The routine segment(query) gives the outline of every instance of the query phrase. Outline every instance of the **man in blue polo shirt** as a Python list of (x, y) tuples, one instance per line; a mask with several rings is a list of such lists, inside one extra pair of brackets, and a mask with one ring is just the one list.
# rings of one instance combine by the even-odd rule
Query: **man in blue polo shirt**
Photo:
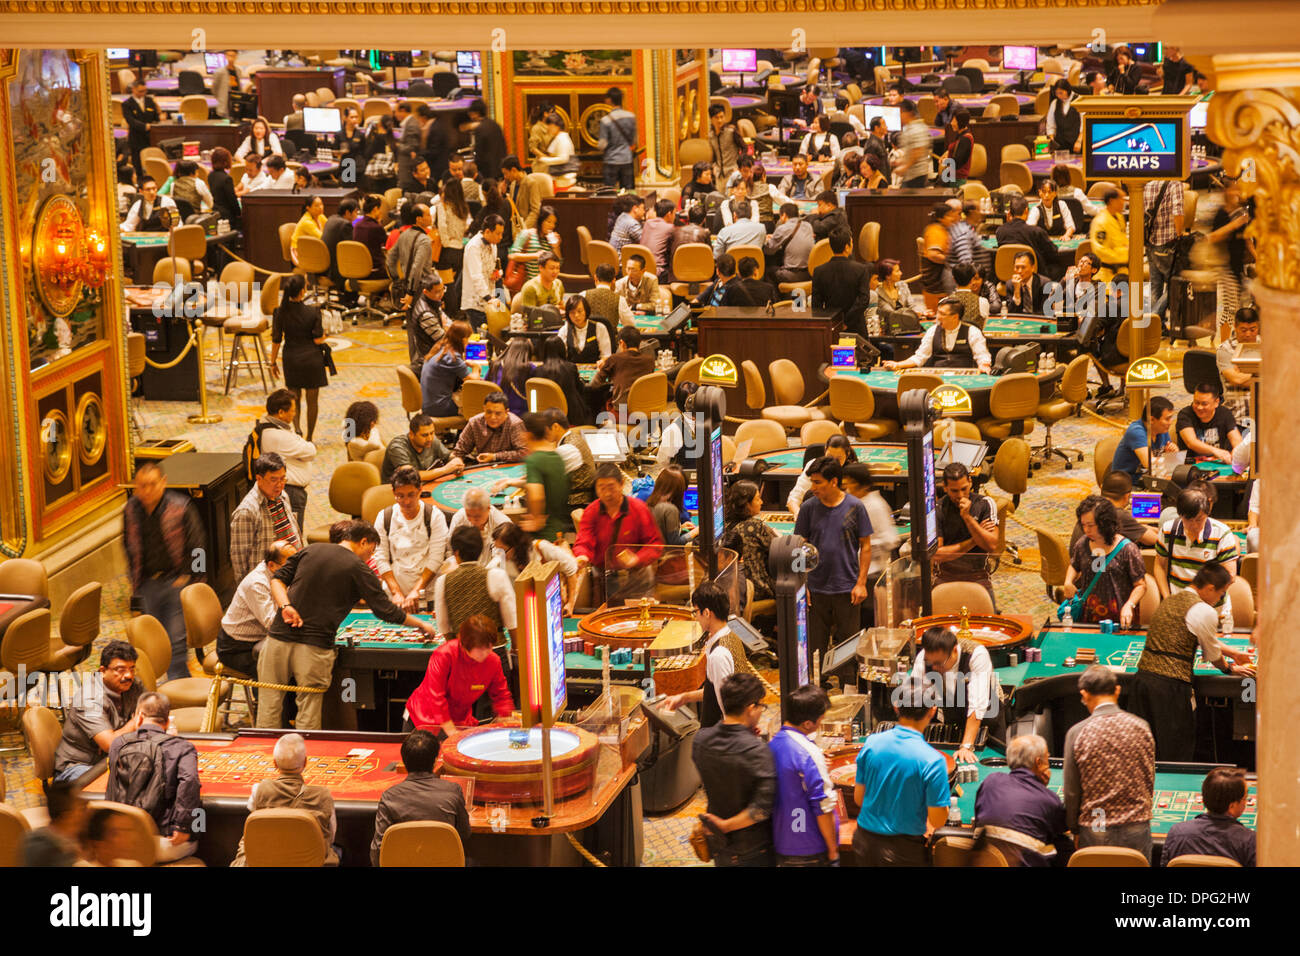
[(820, 867), (838, 865), (838, 835), (837, 798), (823, 751), (810, 737), (816, 733), (829, 706), (828, 695), (820, 687), (805, 685), (792, 691), (785, 700), (785, 721), (770, 743), (776, 771), (776, 794), (772, 812), (773, 837), (778, 866)]
[(854, 855), (858, 866), (930, 866), (930, 858), (925, 839), (932, 830), (946, 824), (950, 795), (946, 765), (943, 755), (926, 743), (923, 733), (936, 715), (936, 706), (927, 698), (925, 680), (911, 675), (891, 694), (899, 722), (891, 730), (869, 736), (856, 761), (855, 798), (861, 808), (853, 838)]
[(1130, 423), (1116, 447), (1111, 464), (1111, 470), (1126, 473), (1137, 484), (1139, 470), (1150, 471), (1150, 447), (1153, 437), (1155, 452), (1162, 454), (1171, 440), (1171, 430), (1175, 420), (1173, 404), (1164, 397), (1154, 396), (1144, 408), (1143, 417)]

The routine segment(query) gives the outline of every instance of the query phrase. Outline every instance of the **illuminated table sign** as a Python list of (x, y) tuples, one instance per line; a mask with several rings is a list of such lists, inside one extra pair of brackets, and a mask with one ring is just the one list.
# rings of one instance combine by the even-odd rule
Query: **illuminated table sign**
[(931, 391), (930, 396), (937, 404), (939, 413), (946, 416), (969, 416), (973, 414), (972, 400), (968, 392), (960, 386), (952, 383), (945, 383)]
[(728, 386), (735, 386), (738, 382), (738, 374), (736, 365), (728, 356), (720, 354), (714, 354), (705, 358), (701, 366), (699, 381), (701, 385), (710, 384)]
[(1171, 383), (1171, 376), (1168, 368), (1164, 362), (1152, 356), (1147, 356), (1132, 362), (1125, 376), (1126, 386), (1132, 388), (1168, 387)]
[(1086, 177), (1139, 178), (1183, 178), (1184, 119), (1180, 118), (1151, 119), (1140, 117), (1135, 119), (1095, 119), (1086, 124), (1087, 158)]

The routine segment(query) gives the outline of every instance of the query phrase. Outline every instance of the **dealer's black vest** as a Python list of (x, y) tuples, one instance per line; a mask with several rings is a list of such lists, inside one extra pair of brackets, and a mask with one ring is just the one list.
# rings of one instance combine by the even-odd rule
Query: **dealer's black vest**
[(972, 348), (969, 342), (969, 333), (971, 326), (965, 320), (958, 325), (957, 338), (951, 350), (945, 348), (945, 333), (943, 328), (936, 324), (932, 341), (931, 355), (926, 363), (926, 367), (953, 368), (972, 368), (976, 365)]

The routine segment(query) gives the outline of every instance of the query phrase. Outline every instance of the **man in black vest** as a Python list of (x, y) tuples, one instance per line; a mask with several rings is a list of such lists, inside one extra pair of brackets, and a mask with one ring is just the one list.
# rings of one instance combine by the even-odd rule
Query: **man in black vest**
[(149, 125), (161, 121), (161, 113), (153, 97), (147, 95), (147, 85), (141, 78), (132, 83), (131, 94), (122, 104), (123, 115), (128, 128), (128, 145), (132, 163), (136, 170), (138, 176), (143, 177), (144, 172), (140, 156), (141, 150), (150, 146)]
[(837, 228), (827, 237), (832, 256), (812, 276), (811, 298), (814, 309), (835, 311), (847, 330), (865, 336), (867, 332), (864, 315), (870, 301), (870, 272), (864, 264), (851, 257), (852, 239), (847, 228)]
[(920, 367), (956, 368), (977, 368), (986, 374), (991, 369), (991, 358), (983, 332), (978, 328), (963, 321), (963, 302), (950, 297), (940, 301), (936, 307), (937, 322), (923, 335), (914, 354), (906, 360), (885, 362), (885, 368), (892, 370)]

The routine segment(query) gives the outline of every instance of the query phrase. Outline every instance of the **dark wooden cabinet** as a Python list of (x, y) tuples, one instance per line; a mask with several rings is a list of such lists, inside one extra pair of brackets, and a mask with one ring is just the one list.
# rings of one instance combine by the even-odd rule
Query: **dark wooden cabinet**
[(589, 273), (589, 268), (581, 262), (577, 229), (579, 225), (586, 226), (594, 240), (608, 241), (608, 218), (616, 196), (611, 195), (597, 196), (587, 194), (559, 195), (543, 203), (552, 206), (556, 212), (558, 233), (561, 240), (561, 250), (564, 261), (562, 273), (574, 275), (584, 275)]
[(168, 488), (185, 492), (193, 499), (205, 531), (207, 554), (206, 582), (218, 593), (223, 605), (228, 604), (237, 585), (230, 557), (230, 516), (250, 489), (241, 454), (187, 452), (170, 456), (162, 460)]
[(1014, 144), (1027, 146), (1032, 156), (1034, 141), (1038, 134), (1041, 117), (1033, 115), (1010, 120), (975, 121), (971, 127), (975, 142), (984, 146), (987, 156), (986, 172), (976, 178), (991, 190), (1001, 185), (1000, 174), (1001, 153), (1004, 146)]
[[(821, 365), (829, 361), (831, 347), (839, 330), (832, 313), (812, 311), (796, 312), (787, 307), (768, 315), (766, 308), (718, 308), (713, 315), (703, 314), (696, 321), (699, 331), (699, 355), (723, 354), (732, 359), (739, 370), (743, 360), (751, 360), (757, 365), (764, 383), (767, 405), (775, 404), (768, 365), (778, 358), (790, 358), (799, 368), (805, 384), (804, 403), (815, 397), (825, 388), (818, 375)], [(725, 389), (728, 415), (741, 418), (759, 418), (759, 410), (750, 410), (746, 404), (743, 372), (739, 372), (738, 386)]]
[[(920, 189), (893, 189), (886, 191), (854, 191), (845, 198), (845, 211), (855, 243), (864, 224), (870, 221), (880, 222), (879, 250), (881, 259), (890, 258), (898, 260), (904, 277), (916, 276), (920, 267), (916, 244), (930, 218), (930, 212), (934, 205), (953, 197), (954, 191), (949, 189), (924, 188)], [(912, 291), (919, 293), (919, 287)]]
[(300, 191), (286, 190), (257, 190), (242, 197), (243, 230), (245, 237), (245, 257), (257, 267), (277, 272), (291, 271), (292, 265), (282, 254), (279, 233), (280, 224), (295, 222), (302, 217), (304, 201), (310, 196), (322, 196), (325, 214), (330, 215), (336, 212), (341, 199), (359, 194), (355, 187), (339, 188), (318, 188)]
[(340, 68), (261, 68), (253, 75), (258, 98), (259, 113), (275, 125), (282, 123), (284, 117), (293, 111), (292, 99), (295, 94), (313, 92), (323, 87), (332, 89), (336, 97), (344, 97), (345, 69)]
[(158, 146), (163, 142), (176, 139), (199, 142), (201, 150), (209, 150), (222, 146), (233, 154), (242, 143), (249, 131), (249, 124), (242, 122), (213, 121), (205, 123), (154, 123), (149, 128), (151, 146)]

